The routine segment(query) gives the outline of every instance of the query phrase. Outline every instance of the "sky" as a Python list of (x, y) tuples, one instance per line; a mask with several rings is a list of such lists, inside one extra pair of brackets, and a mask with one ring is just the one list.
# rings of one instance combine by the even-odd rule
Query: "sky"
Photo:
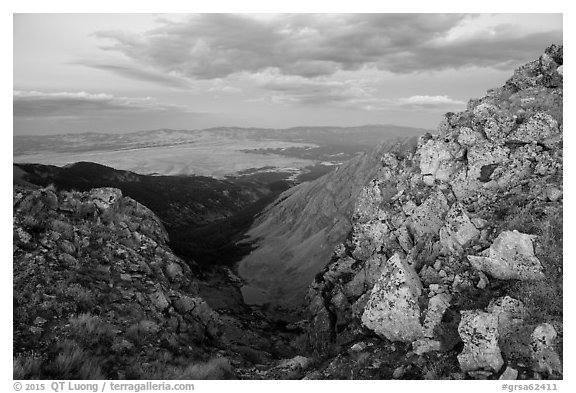
[(13, 135), (94, 132), (118, 133), (162, 128), (191, 129), (225, 126), (284, 128), (305, 125), (352, 126), (370, 124), (393, 124), (434, 129), (444, 112), (464, 110), (468, 99), (483, 96), (488, 89), (502, 85), (518, 66), (536, 59), (550, 43), (563, 43), (562, 14), (213, 14), (13, 14)]

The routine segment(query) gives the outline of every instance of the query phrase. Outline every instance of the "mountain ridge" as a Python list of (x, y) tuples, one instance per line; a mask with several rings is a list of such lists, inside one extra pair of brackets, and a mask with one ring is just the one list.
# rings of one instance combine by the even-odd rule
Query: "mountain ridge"
[[(228, 379), (446, 379), (537, 380), (563, 378), (563, 46), (553, 44), (536, 60), (517, 69), (504, 86), (489, 90), (485, 97), (470, 100), (465, 111), (445, 114), (435, 135), (426, 134), (396, 146), (385, 145), (324, 177), (289, 190), (255, 220), (251, 239), (269, 245), (261, 261), (269, 264), (275, 254), (285, 250), (286, 259), (267, 271), (273, 290), (283, 280), (289, 284), (296, 265), (282, 267), (290, 260), (319, 269), (308, 286), (303, 306), (296, 308), (243, 305), (239, 299), (242, 280), (224, 266), (202, 276), (170, 250), (167, 231), (151, 210), (113, 188), (94, 188), (83, 192), (16, 184), (13, 189), (14, 379), (141, 379)], [(322, 243), (327, 253), (316, 266), (310, 258)], [(279, 299), (290, 296), (287, 291), (276, 294)]]

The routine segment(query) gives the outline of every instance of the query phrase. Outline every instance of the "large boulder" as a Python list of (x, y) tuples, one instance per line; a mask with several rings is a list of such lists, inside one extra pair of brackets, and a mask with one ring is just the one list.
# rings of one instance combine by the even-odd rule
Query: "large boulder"
[(562, 374), (562, 367), (560, 359), (555, 349), (555, 345), (557, 333), (553, 326), (548, 323), (544, 323), (537, 326), (531, 334), (531, 343), (530, 347), (532, 350), (533, 367), (535, 371), (546, 373), (550, 375), (558, 375)]
[(503, 232), (496, 238), (486, 254), (488, 256), (467, 256), (473, 267), (488, 274), (499, 279), (505, 280), (509, 279), (528, 280), (540, 279), (544, 278), (543, 268), (539, 260), (534, 254), (534, 249), (532, 241), (536, 236), (521, 233), (516, 230)]
[(499, 322), (498, 315), (478, 310), (461, 311), (461, 319), (458, 329), (459, 334), (464, 344), (463, 350), (458, 356), (458, 360), (461, 370), (465, 372), (486, 372), (491, 373), (499, 371), (504, 364), (500, 349), (498, 345), (499, 334), (498, 325)]
[(379, 335), (393, 341), (411, 342), (423, 336), (423, 328), (420, 322), (420, 311), (418, 299), (422, 291), (422, 285), (415, 270), (398, 254), (394, 254), (388, 261), (379, 279), (372, 290), (362, 316), (362, 323), (368, 328), (373, 330)]

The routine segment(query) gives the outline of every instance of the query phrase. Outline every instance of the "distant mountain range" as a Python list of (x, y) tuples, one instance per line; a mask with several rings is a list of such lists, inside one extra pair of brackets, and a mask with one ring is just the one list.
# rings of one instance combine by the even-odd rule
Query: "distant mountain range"
[(228, 127), (219, 127), (200, 130), (184, 130), (162, 129), (123, 133), (74, 133), (51, 135), (15, 135), (13, 140), (14, 146), (13, 153), (15, 157), (42, 152), (71, 152), (102, 151), (134, 149), (206, 142), (220, 138), (238, 140), (270, 140), (325, 145), (350, 145), (373, 146), (375, 142), (380, 143), (383, 138), (390, 138), (403, 137), (423, 134), (428, 130), (420, 128), (415, 128), (392, 125), (366, 125), (354, 127), (334, 127), (330, 126), (296, 127), (284, 129)]
[(283, 179), (298, 180), (298, 176), (305, 176), (305, 180), (310, 180), (328, 172), (334, 165), (338, 165), (386, 140), (423, 134), (427, 130), (389, 125), (376, 126), (346, 127), (299, 127), (287, 129), (274, 129), (225, 127), (202, 130), (173, 130), (165, 129), (130, 133), (104, 134), (93, 133), (38, 136), (14, 136), (14, 163), (37, 163), (61, 166), (82, 161), (93, 162), (119, 169), (142, 174), (159, 175), (197, 175), (221, 178), (259, 173), (284, 172)]

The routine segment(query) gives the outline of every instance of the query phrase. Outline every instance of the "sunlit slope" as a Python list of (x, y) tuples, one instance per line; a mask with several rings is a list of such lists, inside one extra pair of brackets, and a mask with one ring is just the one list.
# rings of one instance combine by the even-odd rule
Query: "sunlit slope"
[[(354, 204), (363, 185), (373, 177), (379, 168), (378, 161), (382, 153), (391, 149), (401, 151), (416, 146), (416, 137), (387, 142), (370, 152), (360, 155), (328, 174), (312, 182), (302, 184), (287, 191), (280, 196), (277, 202), (265, 211), (248, 232), (249, 240), (254, 242), (257, 246), (254, 251), (240, 262), (239, 273), (251, 286), (265, 292), (265, 301), (276, 304), (294, 305), (302, 302), (304, 292), (316, 274), (329, 262), (334, 246), (343, 240), (351, 228), (351, 219)], [(247, 303), (254, 300), (246, 298)]]

